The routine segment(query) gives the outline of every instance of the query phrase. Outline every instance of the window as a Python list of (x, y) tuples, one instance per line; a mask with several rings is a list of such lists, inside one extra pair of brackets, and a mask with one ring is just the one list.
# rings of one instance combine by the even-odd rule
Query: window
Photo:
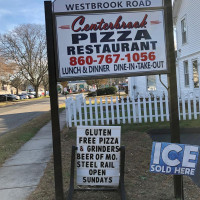
[(198, 68), (198, 64), (197, 60), (194, 60), (193, 63), (193, 76), (194, 88), (199, 88), (199, 77)]
[(184, 67), (184, 75), (185, 87), (188, 87), (189, 85), (189, 74), (188, 65), (188, 61), (184, 61), (183, 63)]
[(154, 75), (149, 75), (151, 76), (147, 76), (147, 90), (150, 91), (155, 91), (156, 89), (156, 76)]
[(186, 19), (184, 18), (181, 22), (181, 26), (182, 40), (182, 44), (185, 44), (187, 41), (187, 37), (186, 39), (187, 35), (187, 30), (186, 23)]

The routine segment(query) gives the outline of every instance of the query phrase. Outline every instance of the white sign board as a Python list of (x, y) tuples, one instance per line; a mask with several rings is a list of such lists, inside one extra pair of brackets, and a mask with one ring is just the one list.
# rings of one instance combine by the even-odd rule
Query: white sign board
[(115, 0), (102, 0), (98, 1), (94, 0), (86, 0), (88, 1), (82, 0), (56, 0), (54, 3), (53, 8), (53, 12), (57, 13), (68, 12), (90, 11), (107, 10), (127, 9), (140, 8), (146, 8), (159, 7), (163, 6), (163, 0), (121, 0), (123, 1)]
[(150, 171), (154, 173), (172, 174), (177, 175), (191, 175), (189, 176), (195, 175), (195, 171), (198, 161), (199, 152), (199, 148), (198, 146), (182, 144), (178, 144), (161, 142), (153, 142), (152, 149), (150, 168)]
[(120, 166), (120, 153), (119, 149), (120, 147), (121, 131), (121, 127), (105, 126), (78, 126), (77, 129), (77, 147), (78, 147), (76, 160), (77, 172), (77, 185), (89, 185), (110, 186), (119, 186)]
[(56, 15), (56, 25), (58, 57), (59, 78), (74, 79), (81, 79), (93, 77), (107, 77), (120, 75), (124, 74), (129, 76), (151, 72), (160, 72), (167, 71), (166, 63), (166, 59), (164, 17), (164, 12), (161, 10), (154, 11), (109, 13), (99, 14), (69, 15), (65, 16), (61, 15)]

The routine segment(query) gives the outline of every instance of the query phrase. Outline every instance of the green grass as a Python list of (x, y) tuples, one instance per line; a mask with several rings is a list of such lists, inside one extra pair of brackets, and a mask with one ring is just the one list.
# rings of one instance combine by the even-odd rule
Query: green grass
[(47, 112), (37, 117), (21, 126), (18, 128), (5, 134), (0, 137), (0, 167), (5, 161), (5, 160), (12, 156), (21, 146), (32, 138), (46, 123), (50, 121), (50, 112)]
[[(28, 141), (45, 125), (49, 122), (51, 118), (50, 111), (44, 113), (21, 126), (1, 136), (0, 137), (0, 167), (5, 161), (5, 160), (12, 156), (20, 147)], [(61, 111), (65, 108), (60, 108), (60, 112)]]

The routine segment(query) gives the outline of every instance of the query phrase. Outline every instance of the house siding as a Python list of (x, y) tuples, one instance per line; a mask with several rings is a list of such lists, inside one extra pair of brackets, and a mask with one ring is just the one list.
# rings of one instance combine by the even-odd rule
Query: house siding
[[(193, 73), (193, 61), (197, 59), (198, 65), (198, 74), (200, 74), (200, 25), (199, 21), (200, 17), (200, 0), (176, 0), (175, 3), (174, 16), (177, 19), (174, 19), (174, 23), (176, 30), (177, 64), (177, 69), (176, 67), (177, 75), (177, 84), (178, 96), (187, 95), (189, 92), (192, 96), (194, 94), (200, 96), (200, 88), (194, 88)], [(147, 91), (146, 84), (146, 78), (142, 78), (138, 77), (136, 82), (137, 92)], [(187, 41), (185, 44), (182, 44), (182, 39), (181, 22), (184, 17), (186, 19)], [(184, 61), (188, 61), (189, 79), (189, 86), (185, 86), (184, 64), (183, 63)], [(160, 83), (158, 75), (157, 77), (157, 92), (167, 91)], [(132, 88), (133, 84), (133, 80), (131, 80), (129, 86), (130, 84), (130, 95), (133, 95)], [(161, 75), (166, 77), (162, 80), (167, 86), (167, 79), (166, 75)]]
[[(129, 90), (129, 95), (131, 96), (135, 96), (135, 98), (138, 94), (142, 95), (146, 95), (148, 92), (159, 93), (157, 94), (167, 91), (166, 89), (161, 83), (159, 79), (159, 75), (156, 75), (156, 90), (154, 91), (148, 91), (147, 88), (147, 77), (145, 76), (134, 77), (130, 77), (128, 78)], [(161, 79), (165, 86), (167, 87), (167, 75), (161, 75)]]
[[(180, 95), (188, 93), (194, 94), (194, 93), (198, 95), (198, 94), (200, 90), (196, 88), (194, 88), (193, 77), (193, 60), (197, 60), (198, 64), (198, 71), (199, 73), (200, 53), (200, 25), (199, 21), (200, 17), (200, 1), (198, 0), (182, 0), (180, 8), (177, 17), (176, 22), (177, 54), (177, 63), (179, 71), (179, 79), (180, 84), (178, 89), (181, 91)], [(184, 44), (182, 44), (181, 22), (184, 17), (186, 19), (187, 33), (187, 42)], [(183, 63), (184, 61), (188, 61), (189, 73), (189, 86), (185, 86), (184, 73), (184, 67)]]

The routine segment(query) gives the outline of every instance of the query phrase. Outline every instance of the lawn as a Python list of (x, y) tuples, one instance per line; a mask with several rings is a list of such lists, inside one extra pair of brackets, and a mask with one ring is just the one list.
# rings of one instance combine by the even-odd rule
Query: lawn
[[(127, 196), (129, 200), (174, 200), (173, 193), (173, 176), (169, 175), (155, 174), (149, 172), (149, 167), (151, 152), (152, 141), (149, 135), (144, 132), (152, 128), (158, 128), (169, 127), (169, 123), (152, 123), (148, 124), (122, 125), (122, 130), (121, 143), (125, 146), (126, 150), (125, 175), (125, 185)], [(65, 128), (61, 134), (62, 138), (61, 142), (62, 144), (62, 153), (63, 175), (64, 190), (66, 195), (69, 185), (70, 172), (71, 154), (71, 146), (76, 144), (76, 128), (70, 128), (72, 129)], [(47, 200), (55, 198), (54, 187), (54, 181), (53, 158), (48, 164), (44, 174), (36, 190), (29, 196), (28, 200)], [(120, 198), (118, 192), (75, 192), (73, 200), (87, 200), (91, 199), (100, 200), (106, 199), (107, 200), (119, 200)], [(200, 193), (200, 189), (192, 181), (188, 176), (184, 176), (184, 191), (185, 199), (194, 200), (199, 199)], [(191, 121), (185, 121), (181, 122), (181, 126), (187, 127), (190, 126), (195, 126), (199, 123)]]

